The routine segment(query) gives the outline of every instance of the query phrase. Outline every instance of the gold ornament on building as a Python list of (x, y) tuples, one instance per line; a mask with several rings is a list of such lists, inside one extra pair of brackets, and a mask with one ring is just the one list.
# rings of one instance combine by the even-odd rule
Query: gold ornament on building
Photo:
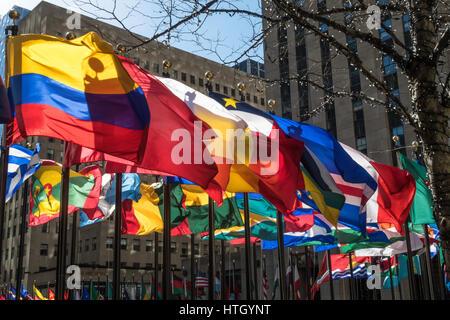
[(268, 102), (269, 107), (272, 109), (273, 109), (276, 103), (277, 102), (273, 99), (269, 99)]
[(72, 40), (76, 38), (76, 36), (74, 32), (70, 31), (65, 34), (65, 38), (68, 40)]
[(116, 47), (117, 51), (121, 53), (124, 53), (126, 49), (125, 45), (121, 44), (118, 44)]
[(163, 60), (163, 64), (164, 68), (169, 69), (172, 67), (172, 62), (169, 60), (165, 60), (167, 59)]
[(15, 10), (10, 10), (8, 15), (10, 16), (8, 17), (14, 21), (20, 18), (20, 14), (17, 10), (13, 9)]
[(245, 90), (245, 84), (243, 82), (239, 82), (237, 86), (238, 90), (241, 92)]
[(398, 143), (400, 140), (401, 139), (397, 136), (393, 136), (392, 139), (395, 143)]
[(204, 75), (207, 80), (210, 81), (213, 79), (214, 75), (211, 71), (209, 71), (205, 72), (205, 75)]

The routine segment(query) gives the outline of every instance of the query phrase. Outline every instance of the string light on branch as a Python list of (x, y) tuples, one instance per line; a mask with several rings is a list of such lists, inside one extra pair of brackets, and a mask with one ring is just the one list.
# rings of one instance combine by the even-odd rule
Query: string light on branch
[(120, 43), (116, 46), (116, 50), (121, 53), (124, 53), (126, 50), (126, 46)]
[(163, 59), (163, 67), (167, 69), (170, 69), (172, 66), (172, 62), (169, 60), (165, 59), (164, 61)]
[(209, 71), (206, 71), (204, 75), (204, 76), (206, 79), (206, 80), (210, 81), (212, 80), (214, 76), (213, 72)]
[(68, 40), (72, 40), (76, 38), (76, 36), (74, 32), (72, 31), (70, 31), (65, 34), (65, 38)]
[(20, 18), (20, 12), (19, 14), (18, 10), (14, 9), (12, 10), (10, 10), (8, 14), (9, 18), (13, 20), (14, 22)]
[(246, 87), (244, 83), (243, 82), (239, 82), (237, 86), (238, 90), (241, 92), (245, 91)]

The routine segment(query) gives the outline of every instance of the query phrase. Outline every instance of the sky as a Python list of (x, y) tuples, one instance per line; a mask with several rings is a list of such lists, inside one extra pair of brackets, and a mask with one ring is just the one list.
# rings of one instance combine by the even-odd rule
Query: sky
[[(237, 58), (242, 51), (242, 47), (251, 35), (251, 28), (249, 22), (245, 19), (241, 17), (230, 17), (227, 15), (216, 15), (209, 18), (207, 22), (203, 27), (202, 31), (207, 38), (212, 39), (220, 39), (220, 46), (215, 46), (213, 42), (202, 40), (203, 47), (211, 47), (215, 52), (211, 52), (200, 47), (194, 43), (189, 35), (184, 35), (180, 40), (172, 39), (170, 45), (178, 48), (221, 63), (231, 61)], [(127, 27), (133, 27), (133, 31), (147, 37), (153, 35), (154, 29), (151, 22), (155, 19), (150, 20), (139, 13), (137, 13), (129, 19), (125, 21)], [(41, 0), (0, 0), (0, 15), (6, 15), (13, 5), (15, 5), (32, 10)], [(239, 4), (253, 11), (260, 12), (259, 5), (259, 0), (247, 0)], [(75, 8), (73, 0), (48, 0), (46, 1), (62, 7), (69, 8)], [(118, 0), (120, 4), (118, 12), (122, 17), (126, 15), (129, 10), (124, 6), (140, 0)], [(140, 8), (141, 12), (154, 14), (155, 10), (152, 10), (151, 4), (141, 2)], [(263, 51), (262, 45), (251, 54), (259, 57), (258, 61), (262, 63)], [(107, 6), (111, 4), (111, 0), (97, 0)], [(160, 42), (165, 39), (159, 39)]]

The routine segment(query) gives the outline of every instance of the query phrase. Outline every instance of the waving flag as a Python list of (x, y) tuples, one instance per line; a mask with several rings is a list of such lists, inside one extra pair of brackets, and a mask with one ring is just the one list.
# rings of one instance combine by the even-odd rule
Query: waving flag
[[(342, 192), (345, 198), (345, 202), (340, 211), (338, 221), (342, 224), (363, 233), (365, 230), (366, 217), (362, 209), (368, 200), (373, 194), (377, 187), (377, 182), (364, 168), (351, 158), (335, 138), (328, 132), (318, 127), (312, 125), (301, 123), (271, 115), (271, 116), (278, 124), (281, 129), (292, 138), (302, 141), (307, 149), (320, 161), (329, 173), (340, 191)], [(331, 191), (337, 196), (340, 194), (327, 184)]]
[(20, 299), (27, 300), (33, 300), (32, 296), (31, 295), (26, 288), (22, 285), (21, 286), (20, 292), (21, 296)]
[[(54, 161), (43, 160), (39, 169), (32, 177), (32, 192), (30, 196), (30, 217), (29, 222), (30, 226), (40, 225), (58, 217), (60, 212), (61, 176), (62, 166)], [(98, 202), (101, 190), (101, 170), (99, 165), (83, 168), (79, 173), (71, 170), (69, 180), (69, 202), (68, 213), (71, 213), (80, 208), (93, 219), (103, 216), (101, 212), (97, 210)]]
[(367, 216), (367, 223), (374, 223), (383, 224), (385, 223), (394, 225), (397, 231), (401, 232), (412, 205), (416, 189), (414, 178), (406, 171), (391, 166), (378, 163), (369, 158), (363, 154), (345, 145), (341, 144), (342, 146), (352, 159), (363, 167), (366, 171), (377, 183), (377, 187), (373, 196), (368, 200), (365, 208)]
[[(33, 34), (16, 36), (9, 40), (8, 56), (16, 58), (8, 60), (7, 70), (8, 80), (8, 93), (11, 105), (14, 109), (12, 126), (8, 128), (8, 146), (30, 136), (46, 136), (68, 141), (136, 162), (142, 152), (150, 122), (150, 111), (142, 88), (131, 78), (114, 53), (112, 45), (106, 42), (97, 33), (91, 32), (73, 40), (68, 40), (47, 35)], [(39, 52), (46, 52), (45, 56)]]
[(48, 299), (44, 297), (42, 293), (38, 290), (36, 286), (33, 283), (33, 291), (35, 296), (35, 300), (48, 300)]
[[(208, 195), (203, 188), (187, 180), (168, 176), (167, 180), (171, 185), (172, 193), (181, 192), (182, 196), (178, 206), (184, 209), (183, 216), (176, 220), (181, 222), (171, 230), (172, 236), (206, 232), (209, 230), (208, 218), (209, 210), (209, 200)], [(215, 229), (222, 229), (242, 226), (243, 222), (238, 208), (236, 194), (224, 191), (222, 205), (220, 207), (214, 202), (214, 223)], [(173, 199), (180, 199), (180, 197), (176, 197)]]
[(416, 187), (416, 191), (414, 197), (413, 203), (411, 209), (411, 220), (413, 224), (434, 224), (435, 222), (433, 214), (433, 202), (432, 195), (431, 191), (428, 186), (430, 182), (425, 167), (407, 158), (400, 153), (399, 154), (401, 164), (403, 169), (409, 172), (413, 177), (415, 181)]
[(16, 300), (16, 290), (10, 283), (9, 287), (8, 296), (8, 300)]
[[(300, 170), (300, 160), (303, 149), (303, 142), (289, 138), (279, 127), (275, 121), (266, 113), (247, 104), (219, 94), (210, 92), (210, 96), (219, 102), (228, 110), (235, 114), (246, 122), (252, 137), (248, 147), (244, 150), (250, 154), (249, 159), (245, 155), (241, 155), (242, 164), (246, 167), (240, 166), (244, 170), (249, 170), (249, 174), (245, 174), (241, 175), (251, 187), (251, 189), (242, 189), (243, 184), (237, 183), (240, 179), (233, 181), (233, 176), (230, 174), (230, 180), (227, 186), (227, 191), (238, 192), (254, 192), (262, 195), (283, 213), (289, 213), (295, 210), (298, 206), (299, 202), (296, 196), (297, 189), (304, 189), (303, 177)], [(263, 149), (271, 151), (271, 156), (260, 154)], [(252, 175), (252, 178), (246, 177), (246, 175)], [(239, 177), (239, 171), (235, 170), (235, 171)], [(258, 148), (259, 154), (255, 154)]]
[(40, 160), (38, 154), (40, 150), (40, 145), (38, 142), (34, 151), (26, 148), (19, 145), (14, 145), (10, 146), (9, 151), (8, 165), (7, 184), (6, 202), (10, 201), (9, 200), (19, 188), (22, 184), (25, 181), (39, 169), (40, 165)]

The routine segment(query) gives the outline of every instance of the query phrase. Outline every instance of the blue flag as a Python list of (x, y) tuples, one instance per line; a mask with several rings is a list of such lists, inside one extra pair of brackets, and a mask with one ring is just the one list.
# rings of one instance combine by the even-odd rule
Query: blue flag
[[(122, 201), (127, 199), (131, 199), (138, 202), (142, 195), (139, 190), (140, 189), (141, 181), (137, 173), (122, 173)], [(111, 184), (111, 186), (106, 193), (105, 199), (108, 203), (115, 204), (116, 182), (116, 176), (115, 174)]]
[(14, 145), (10, 146), (9, 151), (8, 165), (7, 186), (6, 201), (7, 203), (10, 199), (19, 188), (23, 182), (36, 172), (40, 167), (40, 159), (38, 154), (40, 150), (40, 145), (38, 142), (35, 150), (30, 150), (26, 148), (19, 145)]
[(14, 287), (11, 284), (9, 285), (8, 300), (16, 300), (16, 291)]
[(21, 299), (28, 300), (33, 300), (32, 296), (30, 294), (26, 288), (22, 285), (21, 286), (21, 292), (20, 290), (21, 295), (20, 299), (23, 300)]
[(89, 292), (83, 284), (83, 291), (81, 300), (90, 300), (90, 296)]

